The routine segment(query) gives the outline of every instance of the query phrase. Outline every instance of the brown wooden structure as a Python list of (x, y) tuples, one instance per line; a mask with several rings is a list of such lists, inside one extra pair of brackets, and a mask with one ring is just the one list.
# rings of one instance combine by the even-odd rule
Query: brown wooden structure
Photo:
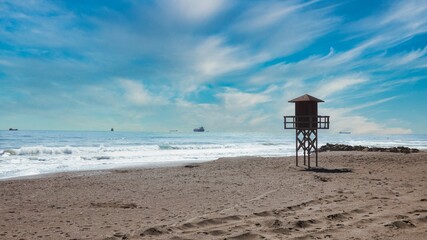
[[(329, 129), (329, 116), (318, 116), (318, 103), (324, 101), (307, 94), (291, 100), (289, 102), (295, 103), (295, 116), (284, 116), (284, 129), (296, 129), (296, 166), (298, 166), (298, 153), (301, 148), (303, 150), (304, 160), (304, 165), (307, 165), (308, 161), (308, 167), (309, 169), (311, 167), (310, 158), (311, 153), (315, 152), (316, 166), (317, 168), (318, 164), (318, 129)], [(306, 158), (309, 160), (306, 162)]]

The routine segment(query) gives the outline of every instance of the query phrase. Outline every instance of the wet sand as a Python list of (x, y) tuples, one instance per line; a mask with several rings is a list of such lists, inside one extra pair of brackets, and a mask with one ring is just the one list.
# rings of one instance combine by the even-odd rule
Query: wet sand
[(427, 152), (418, 153), (328, 152), (319, 154), (319, 165), (324, 168), (306, 172), (304, 167), (295, 167), (294, 157), (276, 158), (245, 157), (222, 159), (207, 163), (176, 167), (145, 169), (129, 169), (59, 174), (38, 178), (0, 181), (0, 239), (427, 239)]

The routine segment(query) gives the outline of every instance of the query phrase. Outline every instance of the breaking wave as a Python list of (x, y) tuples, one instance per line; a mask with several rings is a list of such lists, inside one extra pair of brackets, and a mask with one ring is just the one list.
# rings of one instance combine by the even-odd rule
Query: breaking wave
[[(122, 167), (145, 166), (156, 166), (186, 162), (199, 162), (213, 160), (224, 157), (245, 156), (290, 156), (295, 154), (295, 141), (294, 136), (281, 134), (233, 133), (208, 133), (204, 134), (182, 133), (147, 133), (91, 132), (20, 131), (11, 133), (4, 131), (0, 137), (0, 179), (38, 174), (73, 171), (108, 169)], [(383, 136), (322, 136), (318, 146), (328, 143), (340, 143), (354, 145), (392, 146), (397, 144), (414, 148), (427, 149), (427, 135)]]
[(74, 153), (72, 147), (52, 147), (36, 146), (34, 147), (24, 147), (17, 149), (9, 149), (5, 150), (0, 154), (3, 155), (18, 155), (22, 156), (29, 155), (33, 156), (36, 155), (55, 155), (70, 154)]

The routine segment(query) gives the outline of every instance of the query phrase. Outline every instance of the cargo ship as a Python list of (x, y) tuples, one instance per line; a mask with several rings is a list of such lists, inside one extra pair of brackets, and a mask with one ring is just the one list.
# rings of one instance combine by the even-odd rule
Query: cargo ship
[(193, 132), (204, 132), (205, 130), (203, 126), (199, 127), (201, 128), (197, 128), (193, 129)]

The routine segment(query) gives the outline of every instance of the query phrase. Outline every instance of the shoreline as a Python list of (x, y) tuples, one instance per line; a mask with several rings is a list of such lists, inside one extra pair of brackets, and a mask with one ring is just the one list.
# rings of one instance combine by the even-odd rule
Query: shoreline
[[(0, 238), (11, 239), (100, 239), (104, 240), (123, 239), (253, 239), (314, 238), (347, 239), (354, 237), (361, 239), (423, 239), (427, 231), (427, 152), (415, 153), (337, 152), (319, 153), (319, 166), (330, 171), (308, 171), (303, 167), (294, 166), (294, 157), (247, 157), (225, 158), (202, 163), (196, 163), (189, 167), (182, 166), (153, 168), (132, 168), (83, 172), (62, 173), (39, 178), (0, 181), (0, 227)], [(351, 168), (350, 172), (338, 171)]]
[[(247, 155), (249, 156), (224, 157), (211, 160), (179, 161), (170, 161), (155, 163), (150, 163), (145, 165), (139, 164), (122, 167), (115, 167), (98, 169), (88, 170), (80, 170), (76, 171), (72, 170), (63, 172), (57, 172), (37, 174), (33, 175), (21, 176), (6, 178), (0, 178), (0, 182), (4, 181), (27, 180), (44, 178), (57, 177), (64, 175), (74, 175), (79, 176), (105, 174), (109, 173), (116, 170), (139, 170), (161, 168), (172, 168), (177, 167), (184, 166), (188, 164), (203, 164), (216, 161), (223, 159), (227, 159), (252, 158), (295, 158), (295, 156), (266, 157), (260, 156), (253, 156)], [(325, 151), (319, 151), (319, 154), (330, 152), (336, 152), (344, 154), (350, 152), (358, 152), (365, 153), (369, 151), (349, 150), (344, 151), (336, 150), (327, 150)], [(418, 152), (409, 153), (409, 154), (422, 153), (427, 153), (427, 149), (417, 149)], [(302, 160), (302, 156), (299, 156), (300, 160)], [(299, 164), (303, 167), (302, 163)], [(390, 153), (389, 151), (384, 153)]]
[(6, 178), (0, 178), (0, 182), (4, 181), (25, 180), (37, 179), (44, 178), (59, 177), (64, 175), (75, 176), (73, 175), (79, 176), (104, 174), (108, 174), (110, 172), (117, 170), (141, 170), (148, 169), (176, 167), (184, 166), (188, 164), (200, 164), (204, 163), (219, 160), (215, 159), (214, 160), (198, 161), (173, 161), (156, 163), (152, 163), (144, 165), (139, 164), (122, 167), (115, 167), (102, 169), (86, 170), (75, 171), (73, 170), (62, 172), (58, 172), (46, 173), (31, 175), (21, 176)]

